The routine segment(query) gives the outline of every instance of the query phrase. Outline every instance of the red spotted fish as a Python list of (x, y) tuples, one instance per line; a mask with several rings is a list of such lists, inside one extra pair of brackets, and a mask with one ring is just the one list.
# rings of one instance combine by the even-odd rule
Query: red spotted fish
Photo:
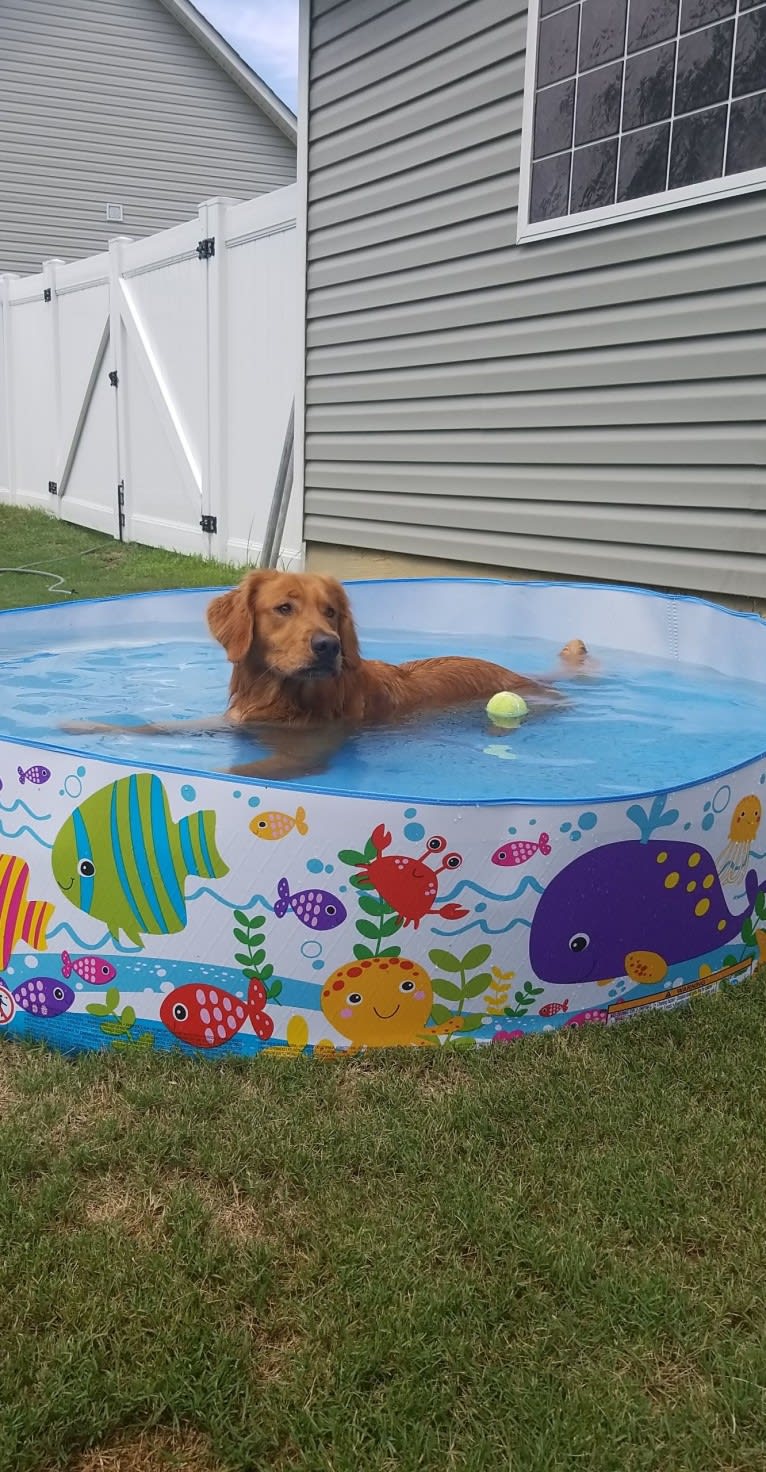
[(222, 989), (199, 983), (189, 983), (176, 988), (165, 997), (160, 1008), (160, 1019), (172, 1034), (188, 1045), (205, 1048), (218, 1047), (235, 1037), (248, 1019), (259, 1040), (266, 1041), (272, 1036), (274, 1023), (264, 1010), (267, 998), (265, 988), (259, 980), (251, 979), (246, 1002)]
[(276, 841), (281, 839), (291, 832), (293, 828), (302, 836), (306, 836), (308, 832), (305, 809), (300, 805), (293, 816), (283, 812), (271, 811), (260, 814), (253, 818), (249, 825), (250, 830), (256, 837), (270, 841)]
[(51, 778), (51, 773), (49, 769), (42, 765), (34, 765), (29, 767), (25, 772), (21, 766), (17, 768), (20, 785), (30, 782), (36, 785), (41, 785), (47, 782)]
[(547, 1018), (554, 1016), (559, 1013), (568, 1011), (568, 999), (565, 999), (564, 1002), (553, 1002), (546, 1004), (540, 1008), (538, 1014), (540, 1017)]
[(548, 833), (541, 832), (537, 843), (526, 840), (515, 840), (507, 842), (497, 849), (492, 856), (492, 863), (499, 866), (508, 867), (518, 866), (528, 861), (537, 853), (546, 856), (552, 852)]
[(67, 951), (61, 951), (61, 966), (63, 978), (67, 979), (73, 972), (90, 985), (105, 985), (111, 982), (117, 975), (116, 969), (112, 963), (101, 957), (89, 955), (73, 960)]
[(22, 940), (34, 950), (43, 951), (47, 949), (46, 937), (48, 925), (54, 909), (53, 905), (45, 901), (27, 899), (27, 893), (30, 873), (28, 864), (20, 858), (7, 855), (0, 855), (0, 969), (5, 969), (16, 945)]
[(121, 778), (91, 795), (66, 819), (55, 840), (51, 856), (54, 878), (71, 904), (104, 922), (115, 941), (121, 932), (136, 946), (143, 946), (142, 936), (174, 934), (183, 930), (188, 920), (184, 887), (188, 875), (219, 879), (229, 872), (215, 844), (215, 812), (200, 810), (174, 822), (165, 790), (157, 775), (143, 773)]

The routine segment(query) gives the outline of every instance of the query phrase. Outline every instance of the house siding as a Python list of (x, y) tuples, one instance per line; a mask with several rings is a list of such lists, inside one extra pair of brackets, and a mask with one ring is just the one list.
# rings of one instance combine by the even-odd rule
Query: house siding
[[(100, 251), (116, 233), (139, 238), (192, 217), (202, 199), (217, 196), (244, 199), (295, 181), (296, 146), (158, 0), (5, 0), (0, 11), (0, 271), (33, 272), (49, 257), (74, 259)], [(124, 223), (107, 222), (106, 203), (123, 205)]]
[(305, 501), (307, 541), (550, 573), (623, 580), (752, 597), (766, 593), (766, 251), (766, 191), (519, 247), (516, 232), (527, 13), (518, 0), (309, 0), (303, 22), (309, 20)]

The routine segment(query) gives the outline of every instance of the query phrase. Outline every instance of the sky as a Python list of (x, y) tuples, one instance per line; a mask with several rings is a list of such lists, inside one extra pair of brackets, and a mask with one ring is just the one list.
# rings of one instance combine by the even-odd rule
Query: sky
[(297, 107), (298, 0), (193, 0), (197, 8), (240, 55), (295, 112)]

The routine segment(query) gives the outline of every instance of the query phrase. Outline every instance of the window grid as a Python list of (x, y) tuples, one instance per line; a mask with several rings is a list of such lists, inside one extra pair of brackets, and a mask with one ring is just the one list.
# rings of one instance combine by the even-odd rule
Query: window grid
[[(529, 218), (531, 223), (577, 220), (578, 215), (660, 194), (676, 195), (689, 185), (735, 180), (738, 175), (766, 166), (751, 118), (738, 113), (738, 140), (735, 146), (736, 172), (732, 171), (730, 151), (732, 104), (762, 97), (766, 108), (766, 75), (742, 77), (743, 59), (736, 54), (742, 16), (747, 17), (754, 47), (766, 37), (766, 2), (757, 0), (755, 5), (739, 0), (732, 12), (683, 29), (684, 0), (677, 0), (674, 31), (642, 47), (639, 33), (631, 38), (631, 5), (640, 5), (642, 0), (626, 0), (622, 52), (581, 70), (583, 55), (583, 18), (588, 0), (576, 0), (536, 19), (538, 43), (534, 68), (529, 181)], [(551, 44), (555, 48), (555, 23), (576, 8), (578, 12), (574, 70), (551, 76)], [(626, 87), (630, 63), (672, 46), (672, 82), (668, 99), (670, 60), (667, 54), (656, 75), (633, 67), (632, 127), (625, 128)], [(604, 73), (604, 89), (600, 96), (590, 88), (584, 108), (582, 136), (578, 142), (579, 112), (582, 79), (595, 77)], [(713, 108), (721, 109), (721, 117), (696, 130), (685, 127), (678, 139), (678, 158), (673, 151), (680, 120), (685, 124), (712, 112)], [(645, 134), (655, 128), (654, 137), (627, 156), (624, 181), (621, 176), (624, 140)], [(540, 86), (540, 39), (542, 22), (547, 22), (548, 78)], [(701, 104), (677, 112), (682, 43), (685, 48), (684, 102)], [(710, 48), (707, 57), (694, 56), (688, 42), (710, 32)], [(701, 62), (708, 68), (711, 101), (701, 101), (699, 93)], [(741, 81), (757, 80), (756, 90), (735, 92), (738, 61)], [(742, 162), (742, 128), (752, 128), (745, 145), (755, 156)], [(620, 66), (618, 109), (614, 98), (617, 76), (609, 80), (606, 70)], [(547, 118), (539, 113), (539, 101), (547, 96), (551, 108)], [(759, 38), (750, 17), (761, 16), (764, 27)], [(580, 160), (578, 199), (574, 199), (575, 165)], [(611, 122), (616, 112), (618, 132), (598, 130)], [(587, 61), (597, 55), (590, 30)], [(571, 55), (572, 25), (562, 45)], [(661, 91), (659, 106), (652, 100), (652, 84)], [(647, 104), (649, 120), (635, 124)], [(642, 169), (652, 182), (645, 186), (639, 181)], [(605, 146), (616, 141), (616, 158)], [(724, 93), (722, 65), (727, 66), (726, 89)], [(647, 14), (639, 11), (640, 24), (647, 24)], [(749, 58), (759, 57), (763, 54), (753, 49)], [(655, 172), (664, 166), (664, 179)], [(725, 48), (730, 42), (730, 55), (726, 59)], [(535, 198), (536, 180), (542, 181)]]

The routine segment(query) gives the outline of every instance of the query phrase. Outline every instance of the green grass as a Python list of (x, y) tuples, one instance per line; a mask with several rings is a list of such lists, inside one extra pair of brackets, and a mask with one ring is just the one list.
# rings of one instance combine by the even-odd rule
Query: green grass
[[(241, 573), (236, 569), (198, 558), (117, 541), (109, 537), (60, 521), (40, 511), (29, 511), (0, 505), (0, 563), (3, 567), (51, 570), (51, 579), (19, 572), (0, 573), (0, 608), (72, 602), (72, 598), (102, 597), (161, 588), (231, 584)], [(64, 578), (64, 587), (73, 590), (71, 595), (64, 594), (54, 578)]]
[[(683, 1011), (615, 1029), (584, 1029), (466, 1056), (410, 1054), (332, 1063), (58, 1055), (42, 1048), (0, 1044), (0, 1472), (262, 1472), (731, 1472), (763, 1472), (766, 1460), (766, 1025), (761, 977)], [(230, 574), (110, 543), (81, 559), (78, 592), (119, 591), (158, 582), (214, 582)], [(70, 529), (0, 510), (3, 563), (50, 556), (48, 537), (71, 559)]]

